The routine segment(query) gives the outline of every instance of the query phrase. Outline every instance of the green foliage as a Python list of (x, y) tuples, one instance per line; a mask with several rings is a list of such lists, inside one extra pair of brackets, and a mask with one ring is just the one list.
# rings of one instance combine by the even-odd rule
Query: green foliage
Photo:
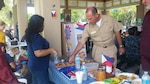
[(12, 19), (12, 10), (11, 3), (10, 5), (11, 0), (4, 0), (5, 6), (6, 7), (3, 7), (0, 11), (0, 20), (5, 22), (7, 25), (11, 25), (13, 20)]
[[(119, 22), (119, 20), (122, 21), (123, 25), (135, 25), (136, 23), (136, 6), (127, 6), (129, 7), (125, 7), (113, 9), (111, 10), (110, 15), (117, 19)], [(71, 12), (71, 20), (74, 22), (80, 22), (81, 21), (86, 22), (85, 11), (86, 10), (76, 9), (72, 9)]]
[(62, 12), (60, 15), (60, 16), (61, 21), (64, 17), (64, 14)]
[(113, 9), (111, 10), (110, 15), (117, 19), (119, 22), (119, 20), (122, 21), (123, 25), (135, 25), (136, 21), (136, 6), (130, 6), (128, 7), (119, 8)]
[(71, 12), (71, 20), (74, 22), (79, 22), (85, 19), (85, 11), (80, 9), (72, 9)]
[(28, 18), (28, 22), (29, 20), (33, 14), (29, 13), (27, 17)]

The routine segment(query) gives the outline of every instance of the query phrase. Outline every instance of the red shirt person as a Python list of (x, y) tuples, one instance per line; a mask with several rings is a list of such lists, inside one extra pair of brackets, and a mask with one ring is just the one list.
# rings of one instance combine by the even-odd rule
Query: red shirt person
[(0, 48), (0, 84), (20, 84), (17, 80), (15, 76), (10, 68), (4, 55), (2, 51), (1, 50)]
[(148, 11), (145, 16), (144, 19), (142, 27), (142, 32), (140, 46), (140, 52), (142, 67), (142, 71), (148, 71), (150, 75), (150, 0), (142, 0), (142, 2), (145, 6), (146, 4), (146, 9), (148, 9)]

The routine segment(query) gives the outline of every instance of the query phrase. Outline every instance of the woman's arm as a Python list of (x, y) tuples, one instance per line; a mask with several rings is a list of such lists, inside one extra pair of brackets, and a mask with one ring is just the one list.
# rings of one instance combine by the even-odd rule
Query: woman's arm
[(53, 52), (55, 52), (55, 50), (53, 48), (50, 48), (46, 49), (38, 50), (34, 51), (35, 56), (39, 57), (43, 57)]

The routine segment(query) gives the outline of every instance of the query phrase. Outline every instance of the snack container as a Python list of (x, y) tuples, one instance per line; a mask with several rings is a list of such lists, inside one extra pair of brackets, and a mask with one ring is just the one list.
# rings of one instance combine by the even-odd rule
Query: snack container
[(85, 66), (87, 67), (87, 71), (97, 70), (99, 65), (99, 63), (95, 62), (89, 62), (91, 63), (86, 63)]

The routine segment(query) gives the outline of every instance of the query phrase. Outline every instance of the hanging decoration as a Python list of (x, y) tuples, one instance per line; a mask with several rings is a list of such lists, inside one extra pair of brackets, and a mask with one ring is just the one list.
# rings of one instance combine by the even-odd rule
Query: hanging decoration
[(56, 5), (54, 4), (52, 5), (51, 16), (52, 18), (56, 18), (57, 17), (57, 13), (55, 9)]

